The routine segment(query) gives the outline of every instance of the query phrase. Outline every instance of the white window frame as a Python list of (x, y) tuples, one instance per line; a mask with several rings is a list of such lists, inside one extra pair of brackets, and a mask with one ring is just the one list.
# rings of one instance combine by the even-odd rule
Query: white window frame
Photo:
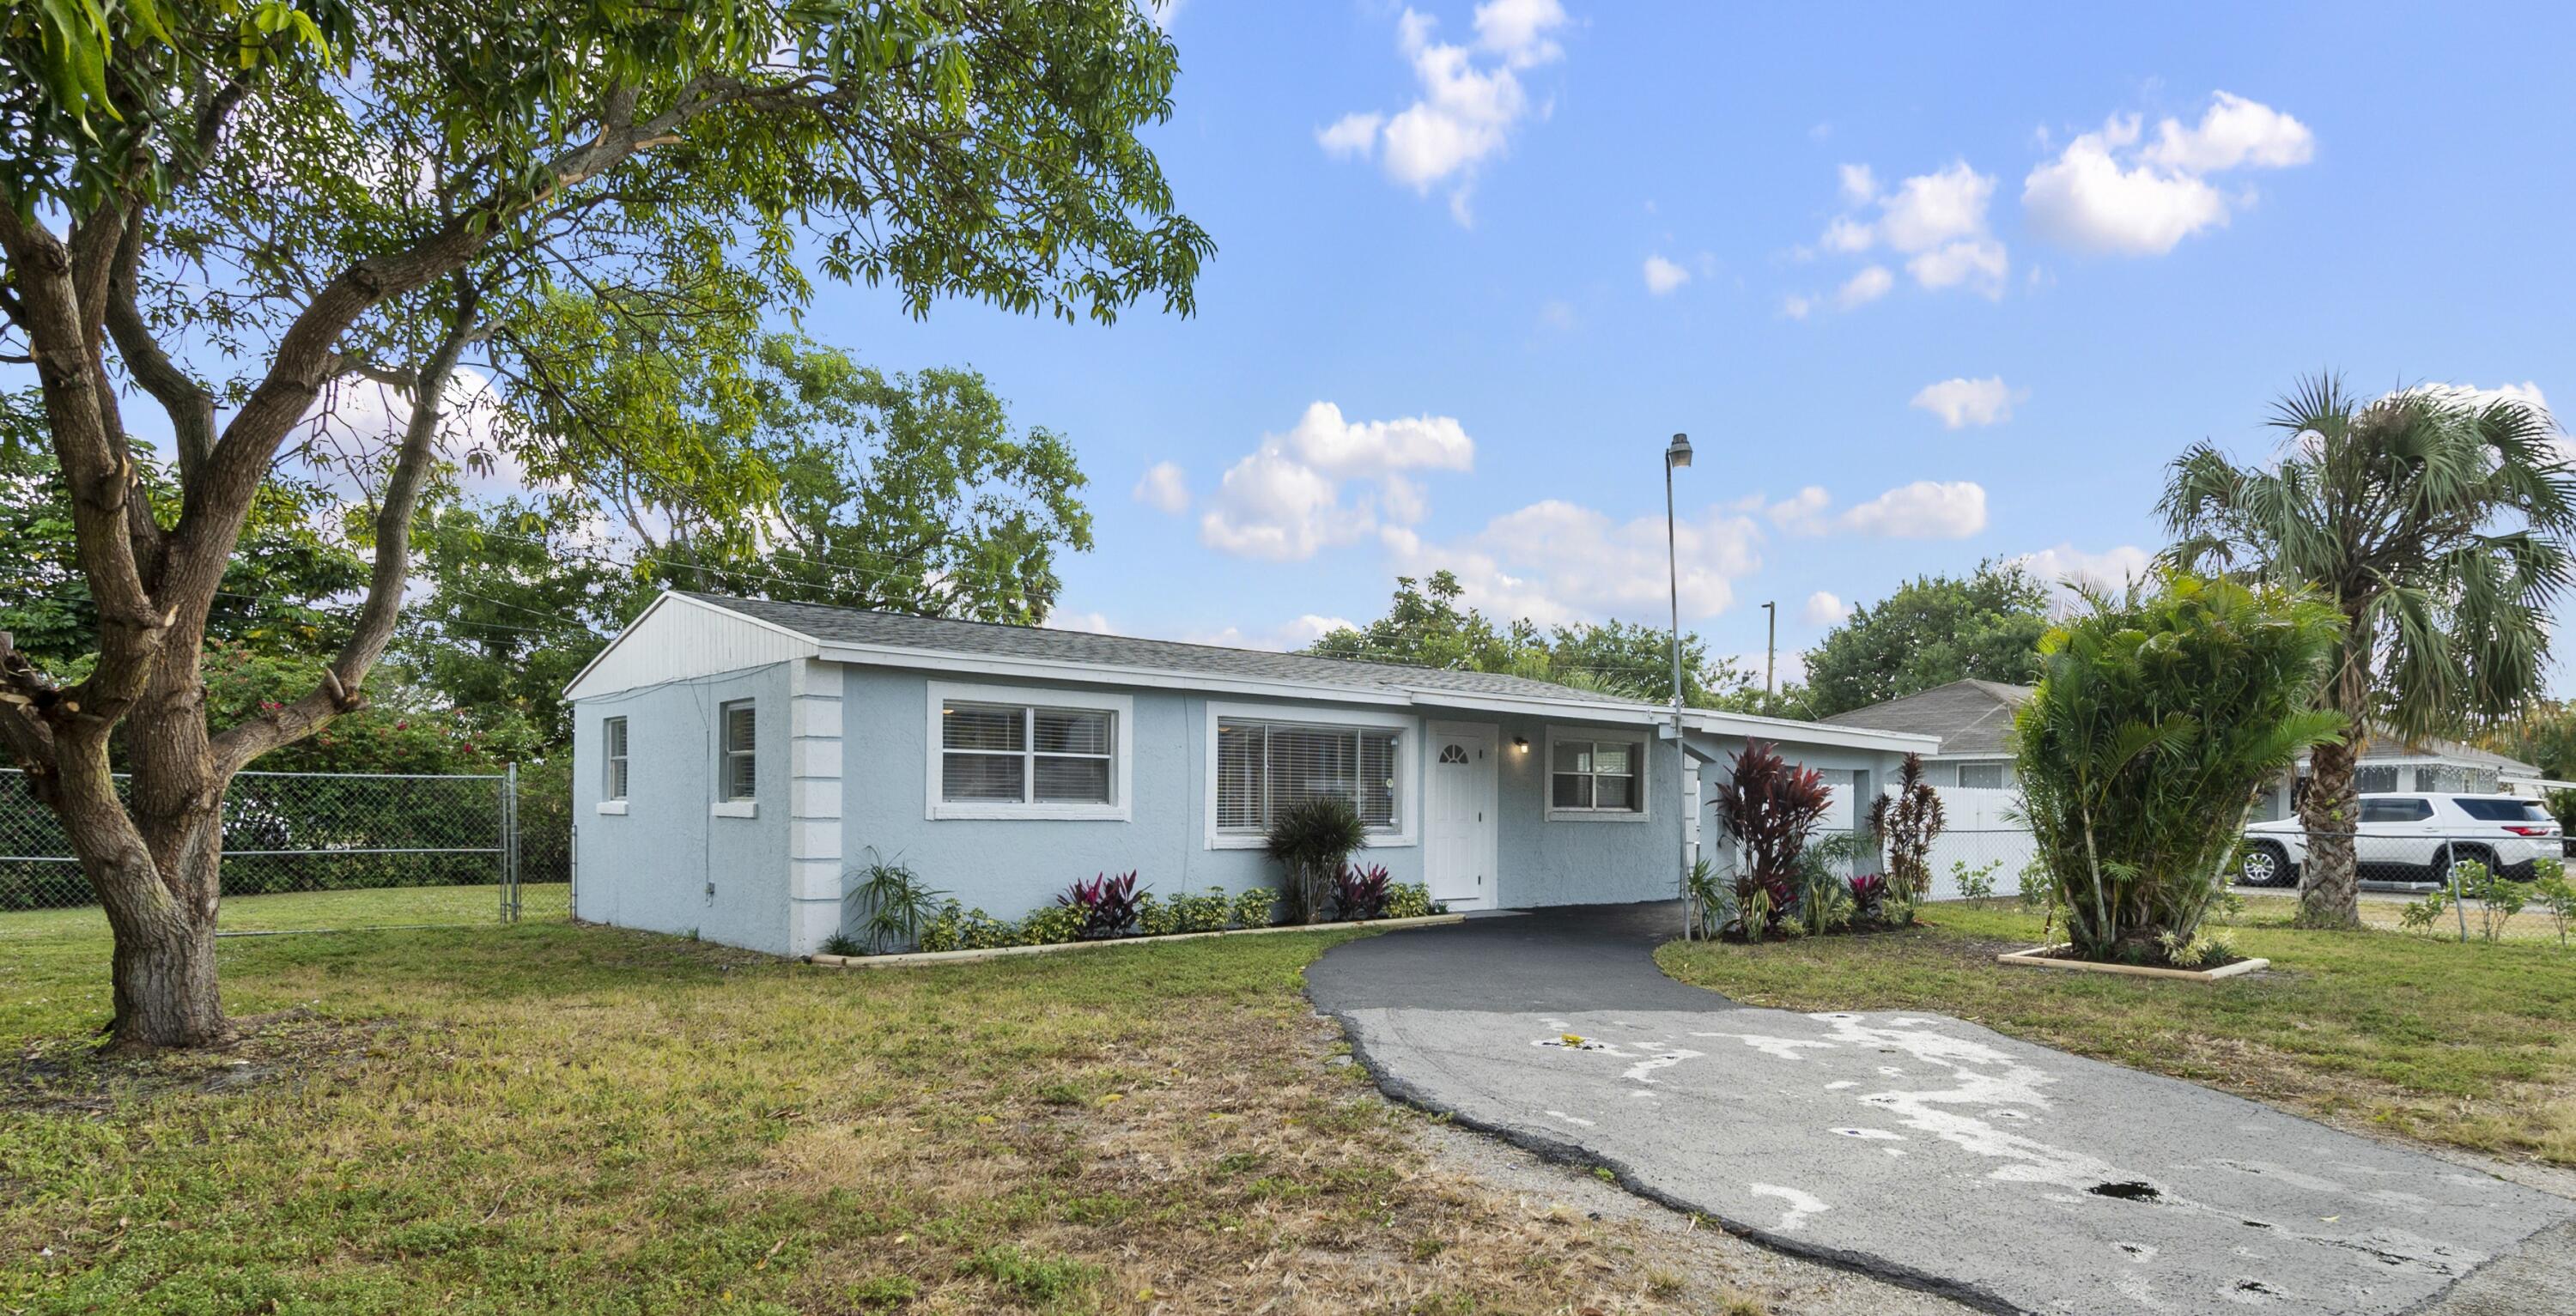
[[(986, 819), (1065, 819), (1127, 822), (1133, 819), (1134, 701), (1131, 695), (1034, 686), (998, 686), (933, 680), (927, 682), (925, 760), (925, 818), (929, 820)], [(1108, 803), (1070, 802), (944, 801), (944, 761), (943, 708), (950, 702), (1109, 712), (1112, 724), (1111, 797)], [(1035, 754), (1033, 740), (1027, 752)]]
[[(751, 697), (720, 701), (717, 706), (714, 729), (716, 779), (714, 784), (715, 798), (711, 805), (712, 816), (743, 818), (756, 817), (758, 800), (758, 699)], [(751, 749), (739, 751), (731, 749), (726, 732), (735, 709), (746, 709), (752, 716), (753, 744)], [(737, 755), (747, 757), (753, 765), (753, 793), (744, 797), (731, 794), (733, 761)]]
[[(1545, 817), (1549, 822), (1594, 822), (1645, 823), (1654, 817), (1652, 750), (1664, 742), (1646, 730), (1551, 725), (1547, 728), (1541, 772), (1541, 799), (1546, 806)], [(1634, 810), (1596, 807), (1564, 808), (1555, 805), (1553, 784), (1557, 747), (1561, 741), (1629, 743), (1635, 747), (1636, 787), (1639, 807)]]
[(623, 815), (627, 813), (631, 771), (629, 756), (631, 742), (628, 715), (614, 715), (602, 718), (600, 739), (602, 762), (601, 797), (596, 806), (598, 812), (605, 815)]
[(1205, 848), (1212, 850), (1262, 849), (1267, 841), (1261, 834), (1220, 830), (1218, 825), (1219, 727), (1222, 720), (1251, 720), (1287, 725), (1383, 728), (1397, 731), (1395, 830), (1369, 832), (1363, 843), (1365, 848), (1398, 848), (1419, 845), (1418, 825), (1420, 780), (1418, 753), (1423, 736), (1420, 718), (1402, 713), (1312, 706), (1208, 701), (1204, 709), (1202, 742), (1202, 811)]

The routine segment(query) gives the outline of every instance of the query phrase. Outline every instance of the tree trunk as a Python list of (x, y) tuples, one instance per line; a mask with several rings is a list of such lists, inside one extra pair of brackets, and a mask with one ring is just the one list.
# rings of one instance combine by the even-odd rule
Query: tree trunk
[(2311, 750), (2312, 780), (2300, 804), (2300, 818), (2308, 833), (2307, 860), (2301, 871), (2298, 926), (2317, 928), (2359, 928), (2357, 855), (2354, 835), (2358, 811), (2355, 766), (2359, 750), (2357, 735), (2349, 743), (2321, 743)]

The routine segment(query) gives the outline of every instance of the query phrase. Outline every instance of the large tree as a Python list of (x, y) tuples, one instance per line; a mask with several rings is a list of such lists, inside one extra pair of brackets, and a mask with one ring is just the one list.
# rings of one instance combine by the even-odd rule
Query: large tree
[(459, 706), (513, 710), (564, 741), (570, 729), (561, 691), (607, 640), (664, 589), (701, 590), (1017, 624), (1042, 622), (1060, 592), (1056, 555), (1090, 547), (1090, 515), (1078, 498), (1085, 481), (1068, 442), (1043, 428), (1012, 429), (1005, 405), (976, 371), (947, 368), (889, 376), (834, 350), (776, 334), (764, 341), (739, 444), (776, 474), (778, 495), (756, 521), (669, 499), (638, 502), (635, 486), (606, 471), (604, 507), (556, 515), (561, 497), (441, 506), (416, 528), (428, 591), (407, 612), (393, 653)]
[(1805, 655), (1805, 704), (1812, 717), (1825, 717), (1969, 678), (2019, 684), (2035, 681), (2040, 664), (2036, 643), (2048, 627), (2048, 587), (2018, 562), (1983, 562), (1966, 578), (1935, 574), (1908, 581), (1881, 603), (1858, 608)]
[[(893, 288), (917, 315), (943, 297), (980, 298), (1013, 310), (1106, 322), (1141, 297), (1185, 313), (1208, 240), (1175, 206), (1139, 130), (1168, 116), (1176, 53), (1130, 0), (842, 0), (575, 6), (459, 0), (359, 6), (344, 0), (105, 0), (39, 6), (1, 25), (0, 351), (32, 364), (82, 578), (98, 612), (92, 670), (67, 684), (22, 655), (0, 655), (0, 736), (66, 830), (115, 932), (113, 1040), (126, 1048), (213, 1043), (230, 1035), (217, 990), (214, 945), (224, 788), (235, 771), (364, 704), (367, 675), (391, 638), (405, 591), (412, 515), (445, 456), (551, 483), (623, 468), (675, 506), (758, 506), (781, 478), (719, 442), (726, 430), (649, 421), (683, 408), (647, 358), (613, 382), (587, 341), (699, 332), (733, 343), (809, 295), (808, 273)], [(209, 726), (199, 663), (211, 611), (244, 528), (285, 454), (366, 484), (372, 573), (346, 639), (300, 697), (219, 731)], [(518, 389), (518, 415), (543, 415), (537, 399), (616, 400), (590, 424), (534, 423), (475, 433), (454, 424), (462, 362)], [(136, 450), (122, 413), (129, 385), (166, 414), (179, 493), (165, 520), (138, 490)], [(342, 403), (380, 387), (408, 402), (375, 427)], [(120, 736), (133, 779), (125, 795), (110, 781), (109, 743)]]
[(2576, 473), (2557, 444), (2557, 426), (2541, 408), (2512, 398), (2485, 400), (2448, 388), (2407, 389), (2370, 400), (2355, 395), (2337, 378), (2319, 375), (2280, 400), (2269, 423), (2286, 436), (2278, 450), (2259, 463), (2239, 464), (2203, 441), (2174, 461), (2160, 508), (2175, 539), (2164, 559), (2175, 566), (2317, 591), (2346, 618), (2346, 630), (2318, 702), (2349, 721), (2345, 739), (2315, 746), (2300, 815), (2313, 837), (2301, 880), (2301, 920), (2311, 926), (2358, 927), (2356, 760), (2375, 731), (2410, 738), (2468, 731), (2518, 713), (2539, 694), (2546, 667), (2551, 609), (2569, 582), (2571, 537), (2576, 535)]
[[(1617, 621), (1570, 623), (1547, 631), (1525, 618), (1498, 622), (1459, 602), (1465, 591), (1453, 574), (1442, 569), (1424, 578), (1398, 577), (1387, 615), (1361, 627), (1343, 627), (1317, 638), (1305, 652), (1324, 656), (1516, 675), (1615, 696), (1668, 704), (1672, 696), (1671, 633), (1663, 627)], [(1710, 658), (1700, 636), (1684, 635), (1681, 653), (1685, 699), (1694, 707), (1737, 707), (1753, 695), (1749, 675), (1728, 657)]]

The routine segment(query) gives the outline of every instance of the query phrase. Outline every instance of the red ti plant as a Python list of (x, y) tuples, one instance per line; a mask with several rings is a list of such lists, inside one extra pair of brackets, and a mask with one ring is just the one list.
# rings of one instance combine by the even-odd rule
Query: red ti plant
[(1339, 918), (1352, 921), (1372, 920), (1384, 917), (1388, 901), (1391, 875), (1383, 865), (1373, 865), (1364, 869), (1354, 865), (1345, 868), (1336, 881), (1335, 897)]
[[(1800, 857), (1831, 801), (1820, 772), (1788, 763), (1771, 744), (1751, 740), (1734, 758), (1730, 777), (1713, 791), (1713, 803), (1720, 827), (1736, 844), (1739, 852), (1734, 891), (1739, 909), (1751, 908), (1747, 901), (1757, 889), (1768, 894), (1772, 923), (1796, 905)], [(1747, 938), (1759, 938), (1769, 927), (1740, 929)]]
[(1893, 795), (1882, 795), (1873, 803), (1869, 820), (1873, 833), (1885, 852), (1890, 877), (1918, 899), (1928, 895), (1931, 878), (1929, 855), (1932, 842), (1946, 827), (1945, 810), (1936, 790), (1924, 780), (1921, 755), (1909, 753), (1902, 763)]
[(1124, 935), (1134, 927), (1140, 912), (1137, 872), (1132, 870), (1115, 878), (1103, 873), (1088, 881), (1076, 880), (1058, 899), (1058, 904), (1079, 910), (1083, 917), (1082, 940), (1105, 939)]

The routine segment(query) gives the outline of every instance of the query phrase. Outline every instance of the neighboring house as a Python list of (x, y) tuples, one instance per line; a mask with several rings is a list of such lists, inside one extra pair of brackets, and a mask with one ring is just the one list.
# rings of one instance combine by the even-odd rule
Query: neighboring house
[(1678, 846), (1696, 839), (1701, 783), (1753, 737), (1828, 775), (1848, 826), (1907, 752), (1938, 749), (1929, 737), (1705, 711), (1686, 713), (1686, 753), (1675, 750), (1670, 709), (1515, 677), (906, 616), (823, 606), (672, 593), (661, 597), (573, 680), (578, 917), (787, 954), (811, 953), (842, 926), (851, 871), (877, 856), (900, 860), (959, 901), (1009, 919), (1051, 902), (1072, 880), (1133, 869), (1160, 894), (1277, 884), (1278, 871), (1262, 852), (1264, 825), (1286, 803), (1324, 793), (1350, 799), (1371, 829), (1364, 859), (1462, 909), (1668, 899), (1677, 889)]
[(2012, 754), (2008, 738), (2015, 711), (2028, 699), (2032, 687), (1974, 679), (1964, 679), (1888, 701), (1823, 718), (1827, 724), (1931, 736), (1939, 740), (1939, 752), (1925, 754), (1927, 781), (1937, 788), (2001, 789), (2012, 785)]
[[(1929, 779), (1935, 787), (2004, 789), (2014, 785), (2008, 736), (2014, 711), (2031, 695), (2031, 687), (1977, 680), (1963, 680), (1824, 719), (1831, 724), (1933, 735), (1941, 740), (1940, 754), (1925, 755)], [(2483, 794), (2499, 793), (2511, 781), (2538, 779), (2538, 768), (2487, 750), (2436, 736), (2411, 742), (2384, 732), (2371, 736), (2355, 772), (2361, 792), (2432, 791)], [(2285, 779), (2270, 786), (2256, 809), (2256, 821), (2287, 817), (2293, 806), (2293, 788)], [(2309, 758), (2303, 753), (2296, 768), (2298, 779), (2309, 775)]]

